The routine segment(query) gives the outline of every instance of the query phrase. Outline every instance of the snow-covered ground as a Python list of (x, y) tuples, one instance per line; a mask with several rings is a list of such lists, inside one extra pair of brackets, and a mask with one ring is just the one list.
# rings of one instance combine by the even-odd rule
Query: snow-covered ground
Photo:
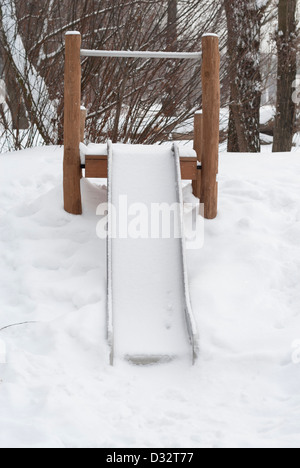
[[(0, 156), (0, 328), (13, 323), (28, 321), (38, 322), (0, 331), (0, 361), (4, 359), (6, 346), (6, 364), (0, 364), (0, 447), (300, 447), (300, 339), (300, 153), (284, 154), (240, 155), (220, 154), (220, 205), (218, 219), (205, 222), (205, 243), (201, 250), (187, 252), (193, 308), (201, 336), (201, 356), (194, 368), (181, 362), (149, 367), (136, 367), (120, 362), (113, 369), (107, 365), (105, 339), (105, 243), (96, 237), (96, 206), (106, 199), (106, 188), (83, 180), (84, 216), (74, 217), (64, 212), (62, 205), (62, 149), (53, 147), (35, 149)], [(190, 187), (185, 187), (185, 197), (190, 198)]]

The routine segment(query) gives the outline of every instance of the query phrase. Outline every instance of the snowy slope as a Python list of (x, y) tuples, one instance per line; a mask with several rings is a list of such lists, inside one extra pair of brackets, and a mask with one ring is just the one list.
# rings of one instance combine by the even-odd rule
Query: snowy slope
[[(62, 207), (62, 150), (58, 148), (37, 149), (0, 156), (0, 328), (12, 323), (27, 321), (40, 322), (0, 331), (1, 347), (6, 346), (6, 364), (0, 364), (0, 447), (300, 447), (300, 368), (298, 351), (300, 336), (300, 154), (270, 155), (221, 155), (220, 172), (220, 211), (217, 220), (205, 222), (205, 243), (203, 249), (189, 252), (188, 257), (192, 302), (200, 333), (200, 358), (195, 368), (179, 362), (145, 369), (119, 363), (114, 369), (106, 365), (105, 328), (105, 243), (96, 237), (96, 205), (106, 199), (106, 188), (83, 181), (84, 216), (76, 217), (66, 214)], [(191, 199), (190, 188), (185, 188), (186, 199)]]

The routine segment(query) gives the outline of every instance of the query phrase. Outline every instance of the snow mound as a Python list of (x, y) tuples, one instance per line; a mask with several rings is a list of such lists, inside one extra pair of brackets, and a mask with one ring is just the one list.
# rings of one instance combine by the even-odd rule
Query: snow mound
[[(194, 368), (178, 362), (142, 368), (120, 363), (113, 369), (107, 365), (105, 337), (105, 243), (96, 237), (96, 208), (107, 196), (105, 181), (98, 181), (98, 185), (82, 180), (84, 214), (80, 218), (64, 213), (62, 201), (62, 149), (54, 147), (34, 149), (0, 156), (0, 328), (15, 323), (29, 321), (36, 322), (0, 331), (0, 447), (292, 447), (299, 447), (300, 419), (299, 371), (300, 309), (299, 279), (300, 275), (300, 153), (280, 155), (221, 155), (220, 172), (220, 206), (218, 219), (205, 222), (205, 243), (201, 250), (187, 253), (193, 307), (201, 337), (200, 360)], [(192, 200), (191, 189), (185, 187), (185, 199)]]

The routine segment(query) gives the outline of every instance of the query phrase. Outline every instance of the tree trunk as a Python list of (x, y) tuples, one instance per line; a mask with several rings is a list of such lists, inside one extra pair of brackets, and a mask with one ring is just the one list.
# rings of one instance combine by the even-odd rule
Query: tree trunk
[[(164, 115), (168, 117), (172, 117), (176, 112), (176, 101), (175, 97), (177, 93), (178, 84), (174, 82), (174, 62), (168, 60), (166, 67), (166, 94), (163, 100), (163, 109)], [(167, 21), (168, 21), (166, 34), (167, 50), (173, 52), (177, 50), (178, 45), (177, 22), (177, 15), (178, 9), (177, 0), (168, 0)]]
[(177, 49), (177, 40), (178, 42), (177, 33), (177, 0), (168, 0), (168, 18), (167, 39), (167, 50), (172, 51), (176, 51)]
[(230, 105), (229, 112), (228, 134), (228, 138), (227, 151), (235, 153), (235, 152), (239, 152), (239, 147), (238, 138), (236, 130), (235, 121), (233, 111), (233, 107), (234, 106)]
[(260, 52), (261, 12), (254, 0), (224, 0), (227, 20), (228, 34), (228, 47), (230, 90), (230, 112), (228, 142), (228, 151), (239, 152), (260, 152), (260, 139), (259, 130), (261, 95)]
[(24, 130), (29, 128), (29, 123), (26, 114), (26, 112), (21, 90), (11, 67), (8, 67), (5, 72), (5, 76), (7, 95), (7, 103), (9, 107), (11, 114), (12, 119), (13, 129), (18, 130)]
[(296, 0), (279, 0), (278, 11), (278, 28), (277, 39), (278, 61), (277, 84), (277, 101), (273, 148), (273, 152), (287, 152), (291, 151), (294, 131), (296, 110), (296, 104), (292, 98), (294, 90), (293, 86), (296, 79), (297, 70), (296, 57)]
[(21, 90), (16, 76), (14, 70), (9, 61), (9, 58), (5, 51), (4, 47), (0, 45), (0, 59), (1, 63), (0, 72), (0, 77), (3, 77), (6, 85), (6, 101), (11, 113), (12, 122), (14, 130), (21, 130), (28, 129), (29, 125), (28, 118), (27, 120), (26, 112)]

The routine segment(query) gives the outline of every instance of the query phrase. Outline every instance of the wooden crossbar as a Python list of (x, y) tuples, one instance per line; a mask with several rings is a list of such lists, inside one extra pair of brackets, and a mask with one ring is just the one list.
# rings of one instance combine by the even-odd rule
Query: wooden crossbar
[[(85, 168), (85, 178), (107, 178), (107, 155), (86, 155), (85, 165), (82, 165), (82, 168)], [(182, 180), (197, 180), (198, 170), (197, 157), (180, 157), (181, 163), (181, 172)]]
[(80, 53), (81, 56), (90, 57), (127, 58), (157, 59), (170, 59), (174, 60), (178, 59), (183, 60), (201, 60), (202, 52), (177, 52), (143, 51), (121, 51), (99, 50), (93, 50), (81, 49)]

